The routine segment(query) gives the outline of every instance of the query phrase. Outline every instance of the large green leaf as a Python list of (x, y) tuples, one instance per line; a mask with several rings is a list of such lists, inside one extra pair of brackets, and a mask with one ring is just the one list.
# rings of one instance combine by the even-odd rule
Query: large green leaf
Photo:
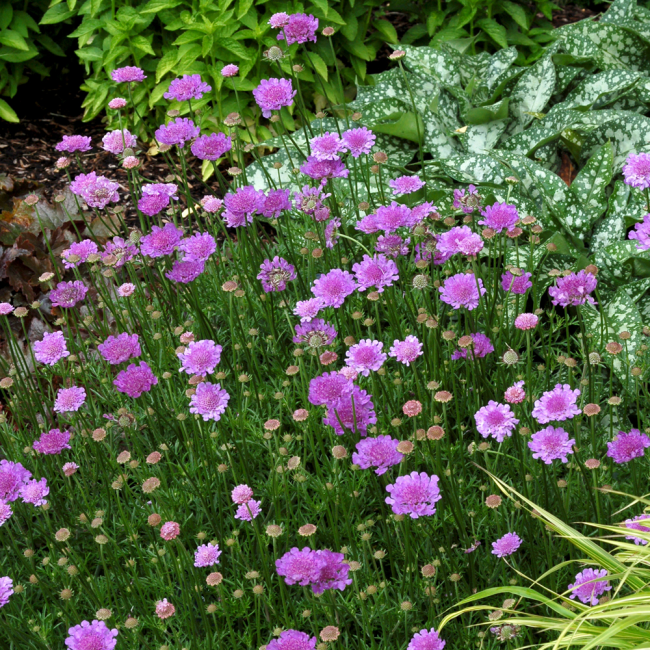
[(563, 104), (564, 108), (580, 108), (589, 109), (603, 97), (615, 94), (622, 94), (633, 88), (641, 77), (640, 73), (619, 69), (608, 70), (592, 75), (585, 79), (573, 90), (569, 94)]
[(469, 153), (484, 153), (494, 148), (507, 127), (507, 120), (500, 120), (484, 124), (470, 125), (465, 132), (461, 135), (459, 139), (465, 151)]
[(19, 118), (15, 112), (7, 102), (0, 98), (0, 119), (10, 122), (15, 123), (19, 123)]
[(459, 54), (449, 50), (439, 50), (429, 47), (416, 47), (409, 45), (400, 45), (400, 49), (404, 50), (407, 53), (403, 63), (406, 67), (426, 76), (430, 76), (448, 85), (460, 85), (459, 59), (461, 58)]
[(624, 240), (626, 231), (625, 216), (630, 191), (630, 187), (622, 181), (616, 181), (613, 191), (609, 198), (607, 213), (603, 219), (595, 226), (589, 242), (590, 249), (595, 252), (599, 251), (611, 244)]
[(551, 58), (547, 56), (540, 60), (523, 74), (517, 82), (510, 96), (510, 113), (515, 121), (511, 132), (516, 133), (520, 131), (535, 118), (532, 114), (542, 112), (546, 106), (554, 90), (556, 81), (555, 67)]

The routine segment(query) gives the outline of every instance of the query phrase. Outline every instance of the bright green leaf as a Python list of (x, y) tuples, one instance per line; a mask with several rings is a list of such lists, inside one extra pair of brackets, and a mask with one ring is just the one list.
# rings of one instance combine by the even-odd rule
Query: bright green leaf
[(19, 119), (17, 115), (13, 109), (9, 105), (6, 101), (0, 99), (0, 118), (6, 121), (14, 123), (18, 123)]

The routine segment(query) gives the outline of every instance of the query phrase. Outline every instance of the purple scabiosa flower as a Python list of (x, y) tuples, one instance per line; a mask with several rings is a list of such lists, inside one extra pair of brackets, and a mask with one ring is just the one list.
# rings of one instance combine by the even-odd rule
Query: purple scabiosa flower
[(356, 444), (357, 452), (352, 453), (352, 461), (362, 469), (375, 468), (376, 475), (382, 475), (392, 466), (400, 463), (404, 456), (396, 449), (400, 442), (392, 438), (388, 435), (381, 435), (373, 438), (365, 438)]
[(627, 159), (626, 163), (623, 167), (624, 182), (627, 184), (640, 190), (650, 189), (650, 154), (642, 152), (638, 154), (630, 154)]
[(126, 129), (120, 130), (118, 129), (105, 134), (102, 140), (102, 148), (116, 155), (123, 153), (125, 148), (134, 148), (137, 143), (137, 138)]
[(321, 135), (313, 137), (310, 141), (312, 156), (318, 161), (326, 161), (330, 160), (334, 161), (339, 158), (339, 154), (345, 151), (345, 145), (341, 138), (335, 133), (326, 132)]
[(464, 189), (458, 189), (454, 190), (454, 198), (453, 207), (456, 209), (461, 209), (466, 214), (471, 214), (476, 209), (480, 209), (480, 202), (481, 198), (478, 193), (477, 188), (473, 185), (469, 185), (467, 196)]
[(410, 238), (403, 239), (400, 235), (380, 235), (375, 245), (375, 251), (385, 254), (389, 257), (396, 258), (399, 256), (405, 256), (409, 254), (409, 250)]
[(219, 383), (213, 384), (209, 382), (199, 383), (194, 394), (191, 398), (190, 405), (190, 413), (195, 413), (201, 415), (204, 421), (212, 420), (216, 421), (220, 420), (227, 407), (230, 397), (226, 390), (222, 389)]
[(222, 350), (222, 346), (218, 345), (212, 340), (191, 341), (183, 353), (176, 354), (182, 365), (179, 371), (184, 372), (190, 375), (198, 375), (203, 376), (214, 373), (217, 366), (220, 362)]
[(336, 400), (328, 404), (327, 416), (323, 419), (323, 424), (332, 426), (337, 435), (342, 435), (348, 430), (366, 437), (368, 426), (376, 423), (377, 419), (371, 396), (364, 390), (353, 384), (351, 390), (345, 392)]
[(196, 233), (190, 237), (182, 240), (178, 247), (184, 254), (183, 261), (203, 262), (207, 261), (212, 254), (217, 250), (216, 242), (213, 236), (207, 232)]
[(300, 167), (300, 171), (304, 174), (315, 180), (334, 178), (347, 178), (349, 174), (349, 170), (345, 166), (340, 159), (319, 161), (313, 156), (308, 156), (307, 161)]
[(38, 481), (34, 479), (26, 482), (20, 489), (20, 497), (24, 503), (29, 503), (35, 506), (41, 506), (47, 503), (46, 497), (50, 491), (45, 478), (42, 478)]
[(480, 297), (486, 293), (482, 280), (475, 277), (474, 273), (459, 273), (446, 279), (442, 287), (439, 287), (440, 297), (443, 302), (450, 305), (455, 309), (459, 309), (463, 307), (470, 311), (476, 308), (479, 303)]
[(516, 206), (504, 203), (496, 203), (491, 206), (487, 206), (480, 214), (485, 218), (477, 224), (491, 228), (498, 233), (501, 233), (504, 229), (511, 233), (519, 219), (519, 215)]
[(139, 343), (139, 338), (137, 334), (120, 333), (117, 337), (113, 336), (109, 336), (104, 342), (98, 345), (98, 350), (104, 359), (112, 365), (116, 365), (124, 362), (133, 357), (139, 357), (141, 354), (141, 349)]
[(410, 217), (406, 225), (411, 228), (417, 225), (433, 214), (439, 214), (436, 206), (428, 202), (425, 202), (412, 208)]
[(86, 392), (83, 387), (73, 386), (69, 388), (63, 388), (58, 391), (54, 406), (54, 411), (59, 413), (68, 412), (76, 412), (84, 403), (86, 399)]
[(191, 151), (198, 159), (205, 160), (216, 161), (232, 148), (232, 142), (231, 137), (220, 132), (207, 135), (203, 135), (197, 138), (191, 145)]
[(0, 302), (0, 315), (6, 316), (14, 312), (14, 308), (11, 304), (6, 302), (2, 302), (1, 304)]
[(318, 595), (322, 594), (325, 590), (336, 589), (343, 591), (347, 585), (352, 584), (352, 579), (348, 578), (349, 570), (349, 565), (344, 562), (344, 554), (333, 552), (329, 550), (320, 550), (316, 552), (320, 566), (320, 570), (317, 579), (312, 585), (312, 590), (314, 594)]
[(233, 489), (231, 493), (232, 502), (239, 505), (246, 503), (252, 499), (254, 493), (252, 489), (248, 485), (244, 484), (240, 484)]
[(314, 650), (316, 646), (317, 641), (316, 637), (309, 637), (308, 634), (294, 630), (286, 630), (281, 633), (279, 637), (270, 641), (265, 650)]
[(416, 337), (412, 335), (408, 335), (404, 341), (394, 340), (393, 346), (389, 349), (389, 355), (398, 361), (408, 366), (418, 357), (423, 354), (423, 346)]
[(280, 12), (272, 15), (268, 22), (271, 27), (275, 29), (280, 29), (288, 25), (289, 19), (289, 15), (284, 12)]
[(260, 501), (252, 499), (243, 504), (239, 505), (234, 516), (237, 519), (244, 521), (251, 521), (259, 515), (261, 511), (261, 506)]
[(471, 230), (468, 226), (456, 226), (438, 236), (436, 249), (442, 254), (450, 256), (457, 253), (468, 255), (476, 255), (484, 246), (482, 238)]
[(309, 386), (309, 402), (314, 405), (319, 406), (324, 405), (328, 406), (334, 403), (342, 396), (350, 394), (352, 389), (352, 385), (350, 381), (335, 371), (327, 372), (320, 376), (312, 379)]
[(91, 207), (102, 209), (111, 202), (115, 202), (119, 201), (119, 196), (118, 192), (119, 184), (111, 181), (103, 176), (98, 176), (94, 171), (87, 174), (81, 174), (77, 175), (70, 185), (71, 192), (82, 197), (85, 202)]
[(112, 80), (118, 83), (127, 82), (125, 83), (141, 82), (148, 77), (144, 76), (144, 71), (138, 67), (134, 66), (128, 66), (120, 68), (111, 71), (111, 76)]
[(522, 543), (521, 538), (515, 533), (511, 533), (509, 532), (499, 539), (492, 543), (492, 553), (498, 557), (501, 558), (511, 555), (518, 550)]
[(628, 240), (636, 240), (636, 246), (637, 250), (650, 250), (650, 214), (646, 214), (643, 218), (643, 221), (634, 225), (634, 230), (630, 231), (628, 235)]
[(311, 187), (307, 185), (303, 186), (302, 191), (295, 195), (295, 200), (297, 209), (309, 215), (313, 216), (315, 212), (323, 206), (323, 201), (327, 198), (331, 196), (331, 194), (322, 192), (325, 181), (321, 181), (321, 184), (317, 187)]
[(473, 343), (471, 349), (466, 349), (462, 348), (454, 351), (451, 356), (452, 360), (467, 358), (473, 359), (478, 358), (483, 358), (494, 351), (494, 348), (489, 337), (482, 333), (470, 333)]
[(613, 459), (615, 463), (620, 464), (626, 463), (636, 458), (644, 457), (645, 448), (650, 447), (650, 437), (644, 433), (642, 433), (637, 429), (632, 429), (628, 434), (620, 430), (613, 441), (607, 443), (608, 450), (606, 455)]
[(213, 196), (205, 195), (201, 200), (201, 205), (206, 212), (213, 214), (219, 211), (223, 205), (223, 200)]
[(7, 502), (1, 499), (0, 500), (0, 527), (9, 520), (13, 513), (11, 508)]
[(357, 289), (361, 292), (373, 287), (380, 293), (384, 291), (384, 287), (391, 287), (399, 278), (399, 274), (397, 266), (394, 261), (382, 254), (376, 254), (372, 257), (364, 255), (363, 260), (359, 263), (354, 264), (352, 268), (357, 282)]
[(352, 368), (356, 371), (364, 376), (369, 376), (370, 371), (375, 371), (379, 370), (387, 358), (387, 354), (382, 352), (383, 346), (383, 342), (367, 339), (365, 339), (350, 347), (346, 354), (346, 365)]
[(127, 101), (123, 98), (117, 97), (108, 102), (108, 107), (115, 110), (118, 110), (125, 107), (127, 105)]
[(411, 518), (416, 519), (422, 516), (430, 516), (436, 513), (435, 505), (441, 498), (438, 482), (439, 478), (435, 475), (430, 476), (423, 472), (419, 473), (414, 471), (407, 475), (398, 477), (394, 483), (386, 486), (386, 490), (391, 494), (384, 501), (391, 506), (392, 510), (395, 514), (408, 514)]
[(55, 364), (61, 359), (71, 355), (67, 348), (66, 341), (61, 331), (51, 333), (45, 332), (41, 341), (37, 341), (33, 343), (33, 347), (34, 355), (37, 361), (51, 366)]
[(138, 251), (137, 247), (129, 242), (120, 237), (114, 237), (112, 241), (107, 241), (102, 252), (102, 259), (105, 260), (109, 255), (116, 259), (115, 267), (119, 268), (123, 266), (126, 262), (130, 261), (134, 258)]
[(573, 273), (565, 277), (557, 278), (557, 282), (556, 286), (549, 287), (548, 292), (552, 299), (553, 305), (559, 305), (563, 307), (583, 305), (586, 301), (595, 306), (595, 301), (590, 295), (595, 289), (597, 285), (597, 280), (595, 276), (581, 269), (577, 274)]
[(532, 435), (531, 439), (528, 443), (528, 447), (533, 451), (533, 458), (540, 459), (546, 464), (552, 464), (552, 461), (558, 459), (565, 463), (569, 462), (567, 456), (573, 453), (573, 446), (575, 443), (575, 439), (569, 439), (569, 435), (564, 429), (550, 426)]
[(365, 127), (351, 129), (342, 133), (342, 139), (346, 148), (348, 149), (352, 157), (357, 158), (362, 154), (369, 154), (376, 141), (376, 137), (370, 130)]
[(330, 249), (334, 247), (338, 241), (340, 234), (339, 229), (341, 225), (341, 221), (337, 218), (332, 218), (328, 223), (325, 229), (324, 234), (326, 243), (326, 247)]
[(203, 82), (199, 73), (192, 75), (184, 75), (180, 78), (174, 79), (170, 84), (168, 91), (163, 94), (164, 98), (170, 100), (176, 100), (180, 102), (192, 99), (199, 100), (203, 97), (203, 94), (211, 91), (213, 89), (207, 83)]
[(417, 175), (411, 176), (404, 175), (392, 180), (390, 180), (388, 184), (393, 190), (393, 195), (406, 195), (417, 191), (426, 185)]
[(390, 234), (398, 229), (407, 225), (411, 217), (411, 209), (407, 206), (393, 201), (390, 206), (381, 206), (377, 209), (376, 216), (376, 222), (378, 229), (383, 230), (386, 234)]
[(577, 399), (581, 393), (579, 389), (572, 390), (569, 384), (558, 384), (550, 391), (546, 391), (539, 400), (536, 401), (531, 415), (541, 424), (545, 424), (552, 421), (564, 421), (580, 414), (581, 410), (576, 405)]
[(117, 629), (109, 629), (104, 621), (94, 620), (91, 623), (85, 620), (79, 625), (69, 628), (68, 633), (68, 637), (65, 642), (68, 650), (113, 650), (116, 646), (118, 633)]
[(441, 639), (435, 629), (431, 628), (429, 631), (422, 629), (413, 636), (407, 647), (407, 650), (443, 650), (446, 644), (445, 640)]
[(523, 388), (524, 384), (524, 380), (517, 382), (505, 390), (504, 397), (505, 401), (511, 404), (517, 404), (523, 402), (526, 396), (526, 394)]
[(19, 496), (21, 488), (31, 479), (32, 474), (19, 463), (5, 460), (0, 460), (0, 499), (4, 501), (11, 502), (15, 501)]
[[(83, 240), (79, 242), (73, 242), (68, 249), (62, 251), (61, 256), (63, 260), (64, 267), (67, 269), (74, 268), (87, 261), (88, 257), (92, 254), (98, 254), (98, 246), (93, 240)], [(79, 258), (74, 261), (70, 258)]]
[(0, 608), (4, 607), (8, 603), (10, 598), (14, 592), (13, 587), (13, 583), (12, 579), (7, 576), (3, 577), (0, 577)]
[(319, 298), (313, 298), (302, 301), (298, 301), (293, 311), (293, 313), (301, 318), (301, 322), (308, 322), (315, 318), (318, 314), (325, 306), (324, 302)]
[(187, 142), (197, 137), (200, 133), (200, 129), (191, 119), (178, 117), (166, 125), (160, 125), (155, 132), (155, 138), (159, 143), (171, 146), (176, 145), (183, 148)]
[(138, 398), (145, 392), (149, 392), (153, 386), (157, 384), (158, 380), (153, 373), (149, 365), (145, 362), (140, 362), (139, 367), (131, 363), (126, 370), (121, 371), (113, 382), (119, 392), (124, 393), (133, 398)]
[(65, 476), (69, 477), (76, 473), (76, 472), (79, 468), (79, 467), (76, 463), (72, 462), (68, 462), (63, 465), (61, 469)]
[(363, 232), (367, 234), (374, 234), (380, 230), (379, 220), (376, 213), (372, 213), (366, 215), (355, 224), (355, 230)]
[(304, 345), (311, 349), (318, 349), (318, 348), (331, 345), (335, 339), (337, 335), (335, 328), (330, 324), (321, 319), (314, 319), (309, 322), (296, 325), (295, 328), (296, 335), (292, 339), (295, 344), (300, 345)]
[(430, 234), (424, 241), (415, 245), (415, 261), (425, 260), (428, 261), (433, 260), (434, 265), (442, 265), (451, 258), (451, 254), (447, 253), (443, 253), (437, 249), (437, 236)]
[(530, 279), (533, 273), (527, 272), (520, 276), (514, 276), (509, 270), (501, 276), (501, 284), (504, 291), (513, 293), (514, 294), (525, 294), (527, 290), (532, 287), (532, 283)]
[(223, 216), (229, 226), (227, 219), (236, 220), (238, 225), (246, 225), (246, 222), (252, 223), (254, 213), (261, 212), (264, 208), (265, 196), (263, 192), (257, 190), (252, 186), (245, 186), (237, 189), (234, 193), (226, 194), (224, 198), (226, 209)]
[[(176, 184), (170, 183), (154, 183), (142, 186), (142, 195), (138, 202), (138, 209), (149, 216), (154, 216), (167, 207), (170, 203), (170, 199), (178, 200), (178, 188)], [(166, 226), (174, 224), (166, 224)]]
[(291, 80), (284, 78), (281, 79), (273, 78), (261, 80), (260, 84), (253, 91), (253, 95), (257, 104), (262, 110), (263, 117), (270, 118), (273, 110), (279, 110), (283, 107), (287, 107), (293, 105), (293, 99), (297, 92), (293, 90)]
[(61, 431), (58, 429), (53, 429), (46, 433), (42, 433), (39, 439), (33, 442), (33, 449), (39, 453), (47, 455), (58, 455), (65, 449), (72, 449), (69, 443), (71, 435), (69, 431)]
[(277, 40), (284, 40), (286, 36), (287, 46), (296, 43), (302, 44), (309, 41), (313, 42), (317, 42), (316, 32), (319, 25), (318, 19), (313, 16), (302, 13), (289, 15), (287, 22), (283, 26), (283, 28), (277, 36)]
[(264, 200), (261, 212), (264, 217), (269, 218), (277, 218), (286, 210), (291, 210), (293, 206), (291, 200), (291, 191), (287, 189), (278, 189), (276, 190), (270, 190)]
[(598, 604), (598, 598), (604, 593), (611, 590), (610, 582), (603, 579), (608, 576), (608, 571), (604, 569), (598, 570), (591, 568), (587, 568), (575, 576), (574, 583), (568, 585), (566, 589), (574, 592), (569, 596), (572, 599), (578, 598), (582, 603), (594, 606)]
[(228, 64), (221, 69), (221, 75), (226, 78), (235, 77), (239, 72), (239, 67), (234, 64)]
[(271, 260), (265, 259), (260, 266), (261, 271), (256, 277), (261, 281), (262, 287), (265, 293), (274, 292), (280, 292), (285, 290), (287, 286), (287, 282), (294, 280), (296, 277), (295, 267), (282, 258), (276, 256)]
[(79, 302), (83, 301), (87, 293), (88, 289), (83, 282), (78, 280), (70, 282), (59, 282), (56, 287), (48, 294), (53, 307), (57, 307), (72, 308)]
[(484, 438), (491, 437), (495, 438), (497, 442), (502, 443), (506, 438), (511, 436), (515, 427), (520, 421), (514, 417), (509, 405), (500, 404), (490, 399), (487, 406), (482, 407), (474, 415), (478, 431)]
[(173, 262), (172, 269), (165, 273), (165, 277), (176, 283), (189, 284), (198, 278), (205, 271), (205, 262), (192, 260), (177, 260)]
[(322, 300), (325, 306), (337, 308), (342, 306), (346, 297), (354, 292), (356, 285), (354, 278), (349, 272), (338, 269), (333, 269), (326, 274), (322, 274), (319, 278), (315, 280), (311, 290), (314, 295)]
[(294, 547), (275, 562), (276, 570), (279, 576), (284, 577), (286, 584), (291, 585), (298, 584), (302, 586), (306, 586), (316, 582), (319, 576), (321, 567), (321, 562), (317, 552), (305, 546), (301, 551), (296, 547)]
[(535, 314), (527, 313), (523, 313), (518, 315), (515, 319), (514, 324), (517, 329), (524, 331), (528, 330), (533, 329), (538, 325), (539, 319)]
[(62, 141), (56, 144), (55, 151), (72, 153), (77, 152), (84, 152), (88, 151), (92, 148), (91, 143), (91, 137), (87, 136), (75, 135), (69, 136), (63, 134)]
[(200, 568), (209, 567), (219, 563), (219, 557), (222, 552), (219, 548), (218, 544), (213, 544), (209, 543), (200, 546), (196, 549), (195, 554), (194, 566)]
[(142, 255), (152, 258), (156, 258), (172, 254), (175, 249), (181, 242), (183, 235), (183, 231), (175, 226), (173, 223), (166, 223), (163, 228), (154, 225), (150, 234), (144, 236), (140, 241), (140, 248)]
[[(646, 514), (641, 514), (631, 519), (627, 519), (621, 526), (631, 530), (635, 530), (646, 534), (646, 535), (650, 534), (650, 515)], [(633, 541), (637, 545), (648, 545), (648, 540), (634, 535), (630, 535), (625, 537), (625, 539)], [(1, 511), (2, 507), (0, 503), (0, 521), (1, 519)]]

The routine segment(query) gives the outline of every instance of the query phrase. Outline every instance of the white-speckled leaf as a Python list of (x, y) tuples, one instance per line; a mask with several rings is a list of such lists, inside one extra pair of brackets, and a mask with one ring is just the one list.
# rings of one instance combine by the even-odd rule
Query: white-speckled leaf
[(634, 12), (637, 7), (637, 0), (615, 0), (610, 6), (606, 12), (601, 16), (600, 21), (621, 25), (633, 23)]
[(447, 174), (459, 182), (470, 183), (477, 185), (483, 183), (492, 183), (500, 185), (504, 183), (507, 175), (505, 168), (498, 162), (486, 154), (464, 155), (456, 155), (440, 161), (441, 166)]
[(582, 67), (566, 65), (556, 66), (556, 85), (554, 91), (555, 95), (565, 92), (571, 83), (575, 81), (576, 83), (583, 77), (587, 75), (586, 70)]
[(600, 222), (596, 224), (589, 242), (590, 250), (593, 252), (599, 251), (609, 245), (625, 239), (626, 228), (625, 223), (625, 215), (630, 191), (630, 187), (622, 181), (616, 181), (613, 191), (609, 198), (607, 213)]
[(500, 50), (491, 56), (481, 84), (489, 92), (493, 91), (496, 86), (501, 75), (512, 66), (518, 54), (517, 50), (514, 46)]
[(554, 90), (556, 79), (555, 67), (551, 58), (547, 56), (541, 59), (525, 72), (517, 82), (510, 96), (510, 113), (515, 121), (513, 128), (508, 131), (514, 134), (519, 132), (535, 118), (530, 114), (543, 112)]
[(613, 288), (618, 288), (638, 278), (638, 272), (641, 268), (650, 266), (650, 251), (638, 251), (635, 242), (630, 240), (616, 242), (596, 251), (594, 255), (594, 262), (600, 270), (599, 275), (599, 280)]
[[(246, 172), (248, 184), (252, 185), (258, 190), (265, 190), (277, 187), (289, 188), (295, 191), (300, 187), (300, 183), (298, 179), (306, 178), (300, 174), (296, 175), (292, 173), (293, 166), (290, 162), (286, 152), (282, 149), (274, 153), (263, 157), (260, 162), (255, 161), (246, 167)], [(283, 167), (279, 170), (273, 169), (273, 164), (277, 162), (282, 163)], [(294, 164), (297, 164), (297, 158), (292, 157)], [(262, 164), (268, 175), (263, 172)], [(272, 182), (269, 182), (269, 176)]]
[(460, 75), (459, 66), (461, 55), (452, 51), (446, 50), (439, 50), (429, 47), (417, 47), (409, 45), (400, 45), (400, 48), (406, 52), (406, 56), (404, 62), (405, 67), (425, 76), (430, 76), (446, 84), (453, 85), (460, 85), (461, 80)]
[[(604, 106), (615, 99), (612, 95), (619, 96), (625, 93), (635, 86), (641, 76), (638, 72), (633, 72), (620, 69), (607, 70), (591, 75), (584, 80), (573, 90), (569, 94), (563, 104), (564, 108), (587, 108)], [(610, 97), (609, 101), (601, 101)]]
[(430, 153), (434, 159), (442, 159), (447, 158), (453, 154), (458, 150), (458, 144), (448, 133), (443, 123), (439, 117), (430, 110), (426, 110), (422, 115), (424, 124), (424, 150)]
[(469, 153), (484, 153), (494, 148), (507, 127), (507, 120), (498, 120), (487, 124), (471, 125), (467, 128), (466, 132), (461, 135), (459, 139), (465, 151)]

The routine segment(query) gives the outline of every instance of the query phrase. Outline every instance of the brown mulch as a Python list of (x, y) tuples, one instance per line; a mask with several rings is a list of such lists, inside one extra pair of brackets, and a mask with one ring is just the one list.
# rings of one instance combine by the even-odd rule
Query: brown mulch
[(598, 15), (600, 12), (588, 8), (571, 5), (567, 5), (560, 10), (553, 13), (552, 23), (555, 28), (559, 27), (577, 22), (586, 18)]

